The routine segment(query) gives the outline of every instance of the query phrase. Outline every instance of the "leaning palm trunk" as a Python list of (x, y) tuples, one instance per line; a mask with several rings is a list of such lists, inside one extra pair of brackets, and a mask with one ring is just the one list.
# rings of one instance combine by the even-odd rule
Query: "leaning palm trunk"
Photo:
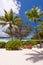
[(39, 33), (37, 29), (36, 20), (35, 18), (34, 20), (36, 27), (36, 32), (38, 35), (38, 39), (40, 43), (40, 48), (42, 48), (41, 38)]

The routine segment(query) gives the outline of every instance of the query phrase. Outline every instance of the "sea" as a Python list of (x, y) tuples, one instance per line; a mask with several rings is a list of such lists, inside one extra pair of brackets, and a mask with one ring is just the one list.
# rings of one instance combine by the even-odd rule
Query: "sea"
[[(0, 41), (7, 42), (10, 40), (11, 40), (13, 39), (11, 38), (7, 37), (9, 38), (2, 38), (4, 37), (0, 38)], [(28, 38), (24, 38), (21, 40), (25, 40), (25, 41), (30, 39)], [(16, 40), (16, 38), (15, 38), (12, 40)]]
[(6, 42), (12, 39), (10, 38), (0, 38), (0, 41)]

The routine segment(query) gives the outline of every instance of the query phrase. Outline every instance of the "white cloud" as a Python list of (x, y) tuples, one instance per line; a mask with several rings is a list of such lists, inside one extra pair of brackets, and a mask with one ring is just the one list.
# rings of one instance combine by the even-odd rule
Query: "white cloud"
[(19, 2), (16, 0), (0, 0), (0, 16), (4, 14), (3, 8), (4, 9), (8, 11), (10, 11), (11, 7), (15, 13), (18, 14), (19, 14), (19, 11), (21, 6), (20, 2)]

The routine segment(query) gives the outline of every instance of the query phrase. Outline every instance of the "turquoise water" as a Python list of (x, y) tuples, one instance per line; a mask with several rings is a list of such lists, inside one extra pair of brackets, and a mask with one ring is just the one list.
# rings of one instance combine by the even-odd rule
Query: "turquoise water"
[[(5, 41), (6, 42), (12, 39), (13, 38), (0, 38), (0, 41)], [(23, 38), (25, 39), (21, 39), (24, 40), (29, 40), (29, 38)], [(14, 40), (15, 40), (15, 39), (14, 38)]]
[(12, 39), (10, 38), (0, 38), (0, 41), (5, 41), (6, 42)]

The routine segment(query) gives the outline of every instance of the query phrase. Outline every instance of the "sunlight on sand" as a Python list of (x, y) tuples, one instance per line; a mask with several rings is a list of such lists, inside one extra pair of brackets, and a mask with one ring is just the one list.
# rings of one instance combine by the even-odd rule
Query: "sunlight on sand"
[(9, 51), (4, 49), (0, 49), (0, 65), (43, 65), (43, 48), (41, 49), (34, 48), (32, 49), (26, 49), (20, 50), (16, 51), (18, 50), (13, 51)]

